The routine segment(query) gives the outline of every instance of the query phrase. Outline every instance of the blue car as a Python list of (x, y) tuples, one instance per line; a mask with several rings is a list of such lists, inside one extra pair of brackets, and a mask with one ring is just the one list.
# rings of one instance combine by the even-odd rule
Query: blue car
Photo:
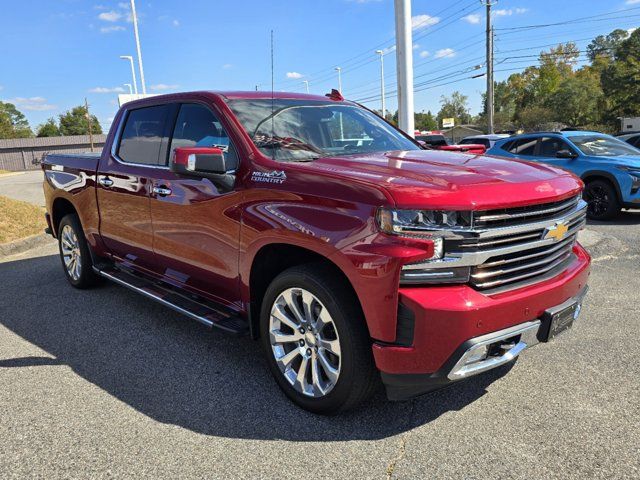
[(563, 131), (559, 132), (540, 132), (515, 136), (497, 141), (487, 153), (493, 155), (546, 163), (570, 171), (581, 178), (585, 183), (584, 198), (588, 203), (588, 217), (595, 220), (606, 220), (612, 218), (623, 208), (640, 208), (640, 150), (612, 136), (596, 132), (580, 131)]

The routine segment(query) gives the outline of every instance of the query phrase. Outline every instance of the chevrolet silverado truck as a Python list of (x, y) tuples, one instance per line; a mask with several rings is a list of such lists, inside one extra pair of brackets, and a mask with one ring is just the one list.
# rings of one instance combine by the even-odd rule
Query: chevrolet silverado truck
[[(585, 223), (586, 204), (581, 198), (582, 183), (574, 174), (545, 165), (496, 157), (424, 150), (410, 137), (367, 109), (347, 100), (335, 91), (327, 96), (256, 92), (197, 92), (157, 96), (127, 103), (117, 113), (101, 155), (48, 155), (43, 162), (48, 230), (58, 241), (63, 272), (72, 287), (87, 288), (106, 278), (215, 329), (259, 340), (276, 383), (293, 402), (315, 413), (336, 414), (368, 398), (382, 382), (390, 400), (405, 400), (511, 362), (527, 348), (549, 341), (572, 326), (579, 313), (587, 285), (591, 258), (575, 239)], [(543, 348), (563, 348), (557, 343)]]

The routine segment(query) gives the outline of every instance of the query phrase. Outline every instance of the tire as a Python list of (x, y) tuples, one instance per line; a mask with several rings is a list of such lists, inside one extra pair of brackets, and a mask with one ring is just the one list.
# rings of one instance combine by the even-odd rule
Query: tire
[[(373, 358), (370, 339), (364, 318), (357, 300), (342, 278), (321, 263), (289, 268), (274, 279), (267, 290), (262, 303), (260, 321), (261, 340), (270, 369), (276, 381), (287, 397), (303, 409), (320, 414), (332, 415), (350, 409), (370, 397), (380, 384), (379, 377)], [(291, 304), (297, 305), (300, 317), (296, 316)], [(305, 311), (303, 298), (310, 307)]]
[(588, 203), (587, 216), (589, 219), (599, 221), (608, 220), (616, 216), (620, 211), (621, 207), (615, 190), (612, 184), (605, 180), (593, 180), (586, 184), (583, 194), (583, 199)]
[(58, 240), (60, 257), (64, 273), (67, 279), (72, 286), (79, 289), (83, 289), (93, 287), (99, 283), (100, 278), (93, 270), (93, 264), (89, 248), (78, 217), (74, 214), (67, 214), (60, 222), (58, 228)]

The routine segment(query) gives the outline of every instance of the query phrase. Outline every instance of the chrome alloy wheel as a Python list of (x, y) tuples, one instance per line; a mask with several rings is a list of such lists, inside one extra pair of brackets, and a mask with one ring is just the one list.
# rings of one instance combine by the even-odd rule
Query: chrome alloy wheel
[(62, 230), (60, 239), (61, 241), (61, 248), (64, 264), (68, 274), (74, 281), (78, 281), (81, 273), (82, 263), (80, 248), (80, 244), (76, 234), (70, 225), (65, 225)]
[(335, 386), (339, 378), (341, 366), (341, 354), (339, 336), (333, 320), (329, 312), (315, 295), (302, 288), (290, 288), (280, 293), (272, 305), (269, 323), (269, 332), (271, 348), (278, 367), (288, 382), (296, 391), (310, 397), (321, 397), (327, 395)]

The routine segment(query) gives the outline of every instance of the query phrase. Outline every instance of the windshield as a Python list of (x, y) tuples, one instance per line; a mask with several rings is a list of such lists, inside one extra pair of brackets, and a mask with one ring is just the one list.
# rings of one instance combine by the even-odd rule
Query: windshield
[(603, 157), (614, 156), (632, 155), (636, 156), (640, 156), (640, 151), (628, 144), (616, 138), (602, 135), (583, 135), (579, 136), (572, 136), (568, 138), (580, 149), (583, 154), (591, 156), (599, 156)]
[(373, 113), (357, 106), (331, 101), (321, 101), (289, 99), (247, 99), (245, 100), (229, 100), (228, 104), (257, 147), (265, 155), (278, 161), (309, 161), (320, 157), (348, 155), (395, 150), (419, 150), (419, 147)]

